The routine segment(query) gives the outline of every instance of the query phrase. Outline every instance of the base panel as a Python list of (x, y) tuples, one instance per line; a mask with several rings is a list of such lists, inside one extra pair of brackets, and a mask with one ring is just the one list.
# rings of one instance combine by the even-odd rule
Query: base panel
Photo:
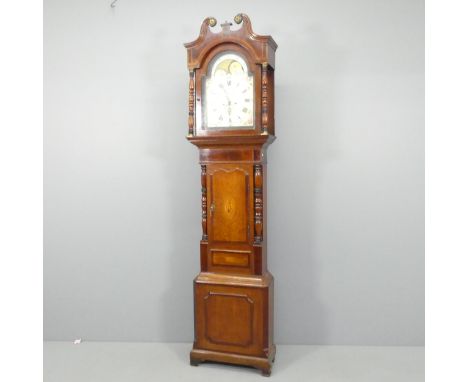
[(269, 356), (264, 358), (237, 354), (220, 352), (216, 351), (199, 349), (192, 349), (190, 356), (190, 364), (193, 366), (197, 366), (201, 363), (206, 361), (233, 364), (253, 367), (261, 370), (263, 376), (270, 376), (271, 372), (272, 364), (274, 361), (276, 353), (276, 347), (274, 344), (269, 351)]

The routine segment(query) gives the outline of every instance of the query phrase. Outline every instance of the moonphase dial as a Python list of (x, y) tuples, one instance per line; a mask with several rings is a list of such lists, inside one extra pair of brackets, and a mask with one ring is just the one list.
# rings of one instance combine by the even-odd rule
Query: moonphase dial
[(226, 53), (216, 57), (205, 80), (204, 93), (204, 109), (203, 107), (205, 125), (208, 129), (237, 128), (252, 128), (254, 116), (253, 103), (253, 77), (249, 74), (247, 66), (244, 60), (238, 55), (231, 53)]

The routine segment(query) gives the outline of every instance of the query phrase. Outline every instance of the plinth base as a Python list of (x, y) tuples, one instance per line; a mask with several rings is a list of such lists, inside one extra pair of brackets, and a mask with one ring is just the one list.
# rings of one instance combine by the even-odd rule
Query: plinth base
[(272, 364), (274, 362), (276, 351), (276, 346), (273, 345), (269, 353), (268, 357), (264, 358), (245, 355), (198, 349), (192, 349), (190, 356), (190, 364), (193, 366), (197, 366), (201, 363), (207, 361), (240, 365), (253, 367), (261, 370), (263, 376), (270, 376)]

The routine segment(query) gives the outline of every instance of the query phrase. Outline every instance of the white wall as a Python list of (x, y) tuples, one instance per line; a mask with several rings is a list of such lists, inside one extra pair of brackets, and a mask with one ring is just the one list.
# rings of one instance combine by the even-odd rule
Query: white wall
[(182, 43), (196, 39), (202, 19), (212, 14), (221, 22), (242, 11), (250, 16), (256, 33), (272, 35), (278, 43), (276, 75), (276, 141), (269, 150), (269, 266), (276, 279), (276, 338), (279, 343), (419, 345), (424, 343), (424, 2), (420, 0), (325, 0), (277, 2), (265, 1), (181, 1), (119, 0), (112, 11), (109, 0), (45, 0), (45, 177), (44, 336), (48, 340), (82, 338), (87, 340), (192, 341), (192, 280), (199, 268), (200, 208), (198, 151), (185, 140), (187, 129), (187, 86), (186, 53)]

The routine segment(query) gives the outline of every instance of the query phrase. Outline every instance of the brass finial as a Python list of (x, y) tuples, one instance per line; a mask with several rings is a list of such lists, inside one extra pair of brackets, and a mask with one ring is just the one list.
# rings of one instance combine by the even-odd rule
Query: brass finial
[(238, 14), (234, 17), (234, 20), (236, 24), (240, 24), (243, 20), (243, 15), (240, 13)]
[(217, 22), (217, 21), (214, 17), (210, 17), (209, 20), (209, 25), (212, 27), (216, 26)]

